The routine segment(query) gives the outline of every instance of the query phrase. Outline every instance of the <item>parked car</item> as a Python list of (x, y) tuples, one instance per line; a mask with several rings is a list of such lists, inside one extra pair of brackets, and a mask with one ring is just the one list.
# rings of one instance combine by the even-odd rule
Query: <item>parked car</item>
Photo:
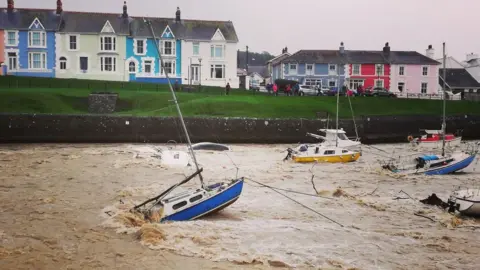
[(379, 97), (397, 97), (397, 95), (391, 92), (387, 89), (382, 87), (367, 87), (362, 94), (362, 96)]
[(312, 96), (314, 95), (318, 95), (318, 92), (315, 86), (301, 85), (299, 85), (299, 90), (298, 94), (301, 96), (308, 95)]

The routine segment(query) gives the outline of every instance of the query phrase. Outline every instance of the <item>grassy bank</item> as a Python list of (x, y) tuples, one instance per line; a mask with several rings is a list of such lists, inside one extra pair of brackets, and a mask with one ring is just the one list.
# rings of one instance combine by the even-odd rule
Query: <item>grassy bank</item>
[[(336, 111), (336, 97), (293, 97), (261, 95), (254, 95), (250, 92), (237, 90), (228, 96), (222, 95), (222, 89), (203, 93), (178, 93), (179, 102), (185, 116), (209, 116), (275, 118), (315, 118), (317, 112), (328, 112), (333, 116)], [(31, 113), (76, 114), (88, 114), (88, 96), (92, 90), (85, 89), (63, 88), (0, 88), (0, 112)], [(433, 100), (401, 99), (357, 97), (351, 99), (355, 115), (410, 115), (414, 114), (441, 115), (442, 105), (441, 101)], [(129, 90), (122, 89), (114, 91), (119, 94), (116, 114), (121, 115), (146, 116), (177, 116), (172, 100), (171, 94), (165, 89), (161, 91)], [(458, 101), (448, 101), (447, 108), (447, 114), (480, 114), (480, 107), (476, 102)], [(351, 118), (350, 106), (346, 97), (340, 97), (340, 117)]]

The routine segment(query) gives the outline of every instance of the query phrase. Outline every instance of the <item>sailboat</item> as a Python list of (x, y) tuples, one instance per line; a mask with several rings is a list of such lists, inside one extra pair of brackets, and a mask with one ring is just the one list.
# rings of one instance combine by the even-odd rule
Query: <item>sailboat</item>
[(462, 137), (455, 134), (450, 133), (444, 134), (442, 130), (429, 130), (421, 130), (422, 134), (420, 137), (415, 138), (411, 135), (407, 138), (413, 146), (417, 146), (429, 148), (441, 148), (443, 143), (442, 141), (442, 137), (445, 137), (445, 141), (447, 146), (452, 148), (456, 147), (460, 145), (462, 141)]
[[(393, 160), (382, 166), (382, 168), (390, 171), (394, 173), (406, 174), (444, 175), (463, 170), (473, 162), (478, 152), (478, 148), (474, 147), (465, 151), (456, 151), (450, 154), (445, 154), (446, 140), (446, 136), (442, 136), (442, 155), (422, 154), (410, 157), (403, 165), (402, 162), (394, 161)], [(443, 90), (443, 120), (441, 134), (445, 134), (446, 126), (446, 108), (445, 89)], [(443, 53), (444, 81), (446, 76), (445, 66), (446, 61), (445, 48), (445, 43), (443, 43)], [(445, 88), (445, 83), (444, 83), (442, 88)]]
[(287, 155), (284, 159), (284, 161), (290, 159), (296, 162), (303, 163), (319, 162), (336, 163), (342, 163), (353, 162), (359, 159), (362, 153), (350, 150), (339, 146), (339, 131), (342, 131), (338, 129), (339, 111), (339, 94), (340, 90), (337, 90), (337, 100), (336, 123), (335, 134), (333, 134), (335, 137), (335, 145), (323, 145), (321, 144), (310, 146), (306, 144), (300, 145), (296, 150), (289, 148), (287, 150)]
[[(144, 215), (146, 219), (162, 222), (171, 221), (182, 221), (193, 220), (209, 214), (217, 212), (234, 203), (240, 196), (243, 188), (244, 180), (243, 176), (226, 182), (221, 182), (210, 185), (205, 185), (202, 174), (203, 168), (199, 167), (195, 154), (195, 150), (192, 144), (174, 91), (164, 65), (156, 37), (150, 20), (143, 20), (149, 26), (158, 54), (160, 60), (160, 64), (166, 76), (182, 126), (186, 138), (188, 143), (188, 147), (197, 171), (182, 181), (172, 186), (159, 195), (135, 206), (131, 211), (140, 213)], [(179, 194), (169, 196), (172, 191), (198, 176), (202, 187), (196, 189), (183, 192)]]

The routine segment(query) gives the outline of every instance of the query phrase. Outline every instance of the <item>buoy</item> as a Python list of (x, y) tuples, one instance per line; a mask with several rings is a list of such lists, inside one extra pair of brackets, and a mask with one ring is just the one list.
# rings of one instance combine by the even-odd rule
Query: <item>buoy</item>
[(409, 142), (413, 141), (414, 137), (413, 139), (413, 136), (409, 135), (407, 138)]

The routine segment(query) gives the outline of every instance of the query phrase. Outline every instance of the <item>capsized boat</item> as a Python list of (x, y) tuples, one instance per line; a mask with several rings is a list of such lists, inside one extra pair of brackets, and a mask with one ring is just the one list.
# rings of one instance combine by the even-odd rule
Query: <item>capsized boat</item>
[[(241, 194), (243, 188), (244, 178), (240, 177), (229, 181), (221, 182), (211, 185), (205, 185), (202, 175), (203, 168), (199, 167), (191, 142), (176, 96), (165, 68), (157, 41), (155, 44), (160, 61), (160, 64), (166, 77), (182, 126), (184, 134), (187, 140), (190, 153), (196, 168), (194, 173), (182, 181), (172, 186), (157, 196), (135, 206), (131, 211), (142, 213), (148, 220), (161, 222), (172, 221), (183, 221), (192, 220), (221, 210), (235, 202)], [(195, 189), (186, 191), (182, 193), (174, 195), (169, 195), (173, 190), (198, 176), (202, 187)], [(155, 34), (150, 20), (143, 20), (149, 26), (153, 39), (156, 40)]]
[(311, 133), (307, 133), (307, 135), (323, 141), (318, 145), (325, 146), (336, 146), (338, 141), (338, 147), (345, 148), (349, 148), (362, 145), (359, 139), (351, 140), (351, 139), (347, 137), (346, 132), (345, 132), (342, 127), (341, 129), (319, 129), (319, 131), (324, 132), (325, 136), (320, 135)]
[(458, 190), (453, 192), (448, 200), (449, 204), (453, 204), (455, 209), (463, 215), (475, 217), (480, 217), (480, 189), (466, 189), (464, 190)]
[(202, 142), (194, 144), (193, 143), (192, 148), (195, 150), (204, 150), (223, 151), (227, 151), (231, 150), (229, 146), (223, 144), (217, 143), (205, 142)]
[[(443, 134), (442, 130), (422, 130), (423, 134), (419, 137), (413, 139), (413, 136), (409, 136), (408, 139), (413, 145), (422, 147), (435, 148), (441, 148), (443, 143)], [(460, 145), (462, 141), (462, 136), (456, 136), (455, 134), (447, 133), (445, 136), (445, 142), (446, 146), (452, 148), (456, 147)]]
[(323, 162), (332, 163), (344, 163), (356, 161), (360, 158), (361, 154), (360, 152), (352, 151), (344, 148), (332, 146), (333, 147), (315, 145), (311, 146), (305, 144), (300, 146), (298, 151), (290, 148), (287, 149), (287, 155), (284, 160), (292, 160), (299, 163)]

